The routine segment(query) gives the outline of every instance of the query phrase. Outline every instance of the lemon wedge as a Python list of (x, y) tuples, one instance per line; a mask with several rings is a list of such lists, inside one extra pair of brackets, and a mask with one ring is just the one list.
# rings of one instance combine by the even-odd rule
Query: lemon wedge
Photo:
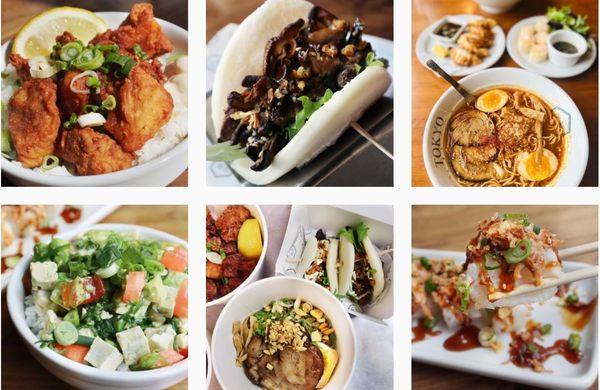
[(85, 44), (98, 34), (106, 30), (107, 28), (105, 21), (94, 13), (84, 9), (71, 7), (57, 7), (46, 11), (29, 20), (19, 31), (13, 41), (12, 52), (29, 59), (39, 56), (47, 56), (51, 53), (56, 37), (66, 31), (70, 32)]
[(252, 218), (246, 220), (242, 225), (238, 234), (238, 249), (241, 255), (249, 259), (258, 259), (262, 252), (262, 238), (260, 225), (257, 219)]
[(318, 389), (322, 388), (327, 385), (330, 379), (337, 364), (338, 360), (338, 353), (336, 350), (321, 342), (316, 342), (315, 344), (319, 349), (322, 355), (324, 363), (323, 373), (316, 387)]

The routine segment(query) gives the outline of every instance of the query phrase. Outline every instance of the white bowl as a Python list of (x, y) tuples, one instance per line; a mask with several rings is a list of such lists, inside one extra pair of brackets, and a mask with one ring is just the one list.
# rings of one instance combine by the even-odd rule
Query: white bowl
[[(554, 181), (551, 185), (562, 186), (578, 186), (582, 179), (586, 169), (589, 149), (587, 129), (581, 114), (573, 100), (555, 83), (544, 77), (522, 69), (514, 68), (493, 68), (476, 73), (462, 79), (460, 83), (470, 92), (475, 93), (494, 87), (515, 87), (530, 91), (542, 98), (549, 104), (560, 119), (567, 134), (565, 156)], [(448, 121), (457, 108), (464, 104), (463, 98), (453, 88), (449, 88), (440, 98), (432, 109), (424, 130), (423, 143), (423, 153), (425, 166), (429, 177), (434, 186), (458, 186), (452, 175), (452, 169), (447, 161), (443, 148), (443, 137)]]
[(513, 6), (517, 4), (520, 0), (475, 0), (480, 6), (483, 11), (492, 14), (498, 14), (506, 12), (510, 10)]
[(235, 366), (236, 353), (232, 340), (232, 325), (234, 321), (241, 320), (259, 310), (266, 304), (274, 300), (284, 298), (300, 298), (312, 304), (322, 310), (329, 319), (336, 333), (339, 361), (328, 384), (323, 388), (329, 390), (346, 388), (350, 380), (354, 370), (356, 358), (356, 342), (354, 329), (351, 319), (338, 299), (327, 290), (313, 282), (293, 277), (286, 277), (279, 276), (264, 279), (250, 285), (230, 300), (221, 313), (217, 321), (213, 334), (211, 347), (212, 351), (212, 362), (215, 375), (224, 390), (254, 390), (258, 388), (246, 377), (243, 368)]
[[(24, 168), (0, 156), (2, 171), (16, 184), (24, 186), (83, 186), (87, 187), (106, 186), (166, 186), (178, 177), (188, 167), (188, 139), (186, 138), (168, 152), (150, 161), (121, 171), (99, 175), (87, 176), (59, 176), (35, 172), (31, 169)], [(188, 32), (182, 28), (171, 23), (157, 18), (157, 21), (165, 34), (173, 44), (175, 52), (188, 52)], [(108, 28), (116, 28), (127, 17), (128, 13), (122, 12), (97, 12), (96, 14), (105, 20)], [(7, 64), (7, 60), (12, 40), (2, 45), (0, 66), (2, 70)]]
[[(245, 286), (259, 279), (261, 270), (264, 264), (268, 243), (268, 231), (266, 221), (260, 207), (253, 205), (242, 205), (249, 210), (252, 216), (258, 220), (262, 232), (263, 246), (262, 251), (258, 261), (253, 271), (239, 286), (229, 293), (219, 298), (209, 302), (206, 302), (206, 306), (209, 307), (224, 305), (239, 291)], [(208, 206), (211, 208), (219, 213), (227, 206), (223, 205), (221, 206)], [(216, 221), (216, 214), (215, 219)]]
[[(7, 301), (9, 313), (15, 327), (21, 336), (25, 344), (36, 360), (50, 372), (62, 380), (78, 388), (98, 390), (109, 389), (133, 389), (137, 390), (162, 389), (169, 387), (181, 381), (187, 377), (188, 359), (183, 360), (171, 366), (153, 370), (124, 372), (103, 370), (75, 362), (47, 348), (42, 348), (37, 344), (38, 338), (27, 325), (24, 314), (24, 302), (25, 294), (22, 279), (29, 267), (31, 257), (21, 261), (15, 269), (7, 290)], [(113, 230), (118, 232), (135, 231), (143, 238), (176, 243), (187, 246), (186, 242), (172, 235), (152, 229), (133, 225), (117, 224), (99, 224), (56, 236), (65, 239), (70, 239), (84, 232), (91, 230)]]
[[(574, 31), (564, 29), (552, 32), (548, 37), (547, 41), (549, 58), (551, 62), (559, 66), (566, 67), (570, 67), (576, 64), (583, 56), (587, 52), (588, 48), (586, 39)], [(577, 49), (577, 53), (565, 53), (558, 50), (553, 45), (558, 42), (566, 42), (572, 44)]]

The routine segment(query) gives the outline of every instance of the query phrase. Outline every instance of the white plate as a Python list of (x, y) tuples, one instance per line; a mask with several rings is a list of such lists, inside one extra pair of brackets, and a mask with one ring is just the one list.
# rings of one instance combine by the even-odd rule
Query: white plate
[[(120, 206), (107, 206), (81, 205), (76, 207), (81, 210), (81, 218), (77, 221), (73, 223), (66, 223), (60, 215), (61, 211), (64, 209), (64, 205), (60, 207), (55, 217), (49, 220), (49, 226), (57, 226), (57, 234), (64, 234), (74, 230), (80, 229), (99, 222)], [(23, 242), (23, 248), (29, 248), (29, 250), (22, 250), (22, 254), (24, 258), (30, 257), (34, 243), (33, 235), (25, 238), (17, 239), (11, 246), (2, 249), (2, 257), (13, 255), (18, 249), (19, 243)], [(9, 282), (13, 269), (7, 269), (1, 276), (1, 286), (3, 292)], [(40, 237), (41, 242), (51, 241), (52, 235), (47, 234)]]
[[(438, 326), (443, 333), (412, 344), (412, 360), (435, 365), (538, 387), (561, 389), (585, 389), (592, 385), (597, 376), (598, 358), (597, 310), (583, 332), (579, 332), (582, 338), (583, 360), (577, 364), (568, 363), (562, 356), (551, 357), (543, 365), (552, 372), (537, 373), (529, 368), (519, 368), (508, 362), (508, 346), (511, 335), (503, 334), (499, 338), (503, 345), (502, 352), (496, 353), (487, 348), (478, 348), (462, 352), (451, 352), (443, 348), (442, 344), (452, 333), (443, 326)], [(569, 333), (577, 333), (562, 324), (560, 308), (555, 305), (557, 297), (542, 304), (532, 304), (532, 318), (537, 322), (553, 324), (551, 334), (544, 337), (543, 345), (549, 345), (559, 338), (568, 338)], [(412, 249), (414, 256), (423, 256), (434, 259), (453, 258), (458, 264), (466, 261), (464, 252), (445, 251), (422, 249)], [(571, 288), (576, 288), (583, 302), (587, 302), (598, 295), (598, 279), (594, 278), (574, 283)], [(582, 263), (572, 262), (562, 262), (566, 272), (589, 266)]]
[[(586, 169), (589, 150), (587, 129), (581, 114), (573, 100), (554, 82), (542, 76), (517, 68), (493, 68), (468, 76), (461, 80), (461, 84), (469, 91), (475, 92), (484, 90), (496, 86), (510, 86), (528, 90), (540, 96), (549, 104), (560, 119), (567, 134), (566, 155), (560, 171), (552, 184), (558, 186), (578, 186), (582, 179)], [(424, 131), (423, 144), (423, 153), (426, 170), (430, 179), (434, 186), (458, 186), (453, 178), (442, 146), (442, 137), (452, 113), (464, 102), (462, 96), (452, 88), (448, 88), (435, 105), (430, 114)]]
[[(174, 180), (187, 168), (188, 162), (187, 154), (188, 148), (188, 138), (186, 138), (170, 150), (150, 161), (121, 171), (98, 175), (86, 176), (58, 176), (36, 172), (13, 163), (2, 156), (0, 158), (0, 164), (3, 172), (7, 174), (16, 184), (26, 186), (84, 186), (88, 187), (99, 186), (166, 186)], [(173, 44), (174, 48), (173, 53), (188, 53), (188, 34), (186, 30), (169, 22), (155, 18), (165, 34)], [(95, 14), (104, 19), (109, 29), (116, 29), (129, 14), (124, 12), (96, 12)], [(0, 52), (0, 68), (4, 69), (7, 64), (8, 55), (13, 41), (9, 40), (2, 45)]]
[(510, 57), (520, 66), (530, 71), (547, 77), (556, 78), (564, 78), (576, 76), (588, 70), (594, 64), (597, 53), (596, 45), (593, 39), (587, 39), (591, 47), (586, 54), (582, 57), (578, 63), (571, 67), (561, 67), (552, 63), (549, 59), (543, 62), (537, 63), (529, 61), (527, 55), (523, 55), (518, 48), (518, 38), (521, 28), (527, 25), (533, 25), (538, 21), (545, 18), (545, 16), (535, 16), (522, 20), (513, 26), (508, 33), (506, 45)]
[[(432, 36), (432, 32), (444, 18), (442, 18), (429, 26), (421, 32), (415, 46), (415, 51), (418, 58), (422, 65), (429, 69), (425, 63), (431, 58), (448, 73), (453, 76), (465, 76), (488, 68), (495, 64), (501, 57), (504, 52), (506, 39), (503, 29), (498, 25), (493, 28), (493, 32), (496, 34), (494, 44), (489, 50), (489, 56), (483, 59), (482, 63), (469, 67), (457, 65), (449, 58), (438, 58), (433, 53), (433, 47), (438, 43), (448, 47), (448, 44), (438, 40)], [(452, 15), (447, 17), (466, 23), (472, 20), (484, 18), (481, 16), (464, 14), (462, 15)], [(450, 46), (458, 46), (455, 43)]]

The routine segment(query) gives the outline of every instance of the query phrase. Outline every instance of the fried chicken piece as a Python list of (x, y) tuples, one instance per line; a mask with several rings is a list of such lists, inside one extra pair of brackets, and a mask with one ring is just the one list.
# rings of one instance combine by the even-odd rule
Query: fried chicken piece
[(69, 43), (77, 41), (77, 39), (73, 34), (68, 31), (64, 31), (61, 35), (59, 35), (55, 38), (56, 42), (63, 46)]
[(97, 132), (90, 128), (77, 128), (72, 130), (64, 131), (60, 140), (60, 144), (57, 148), (57, 155), (62, 159), (74, 165), (77, 175), (92, 175), (108, 173), (122, 170), (131, 167), (133, 159), (132, 155), (123, 151), (119, 145), (107, 135)]
[(162, 69), (162, 65), (159, 60), (153, 59), (154, 60), (140, 62), (138, 65), (151, 75), (155, 79), (161, 84), (164, 84), (166, 80), (166, 77)]
[(98, 35), (90, 42), (96, 44), (108, 44), (115, 43), (126, 50), (130, 53), (135, 55), (134, 46), (138, 43), (142, 50), (147, 54), (150, 59), (172, 51), (173, 45), (163, 33), (161, 28), (154, 18), (153, 7), (150, 3), (140, 3), (134, 4), (127, 19), (121, 24), (117, 30), (108, 30)]
[(110, 112), (105, 127), (115, 138), (126, 152), (133, 152), (139, 150), (149, 140), (169, 121), (173, 108), (173, 99), (167, 90), (140, 66), (136, 66), (131, 72), (116, 95), (117, 107)]
[[(58, 102), (60, 106), (63, 120), (67, 120), (73, 112), (78, 115), (83, 113), (83, 107), (89, 103), (90, 95), (88, 94), (77, 93), (72, 91), (70, 85), (74, 77), (81, 73), (73, 71), (67, 71), (60, 83), (59, 94), (59, 98)], [(77, 89), (87, 89), (86, 84), (87, 77), (82, 77), (75, 81), (74, 86)]]
[(233, 205), (226, 208), (217, 219), (215, 224), (218, 230), (220, 230), (222, 239), (227, 242), (231, 242), (236, 241), (240, 229), (244, 221), (252, 217), (248, 209), (240, 205)]
[(9, 54), (9, 61), (16, 69), (17, 74), (21, 81), (25, 81), (31, 79), (30, 68), (29, 64), (27, 59), (16, 53)]
[(8, 107), (8, 125), (13, 141), (17, 155), (17, 160), (21, 162), (24, 167), (31, 168), (40, 166), (45, 156), (54, 152), (54, 145), (60, 125), (60, 114), (57, 105), (57, 87), (52, 79), (32, 79), (24, 82), (11, 98)]

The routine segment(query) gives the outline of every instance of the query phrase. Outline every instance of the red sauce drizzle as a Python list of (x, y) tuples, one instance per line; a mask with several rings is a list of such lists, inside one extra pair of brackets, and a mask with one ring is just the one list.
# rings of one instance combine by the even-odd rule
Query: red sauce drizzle
[[(542, 363), (552, 356), (557, 355), (562, 355), (569, 363), (576, 364), (581, 361), (582, 355), (579, 350), (570, 349), (566, 339), (562, 339), (556, 340), (553, 346), (545, 347), (535, 342), (526, 343), (518, 334), (512, 332), (511, 335), (513, 341), (510, 345), (509, 354), (511, 362), (518, 367), (527, 368), (535, 368), (534, 361)], [(535, 352), (528, 348), (528, 344), (535, 347)]]
[(46, 227), (42, 227), (38, 229), (38, 232), (43, 235), (53, 235), (57, 233), (58, 231), (58, 227), (56, 226), (50, 226)]
[(563, 309), (563, 318), (565, 323), (571, 328), (579, 331), (583, 330), (590, 320), (595, 310), (597, 303), (597, 297), (588, 303), (583, 303), (579, 302), (575, 303), (568, 303)]
[(71, 207), (65, 207), (61, 213), (61, 216), (65, 222), (70, 224), (75, 222), (79, 220), (81, 217), (81, 211), (79, 208)]
[(476, 326), (468, 325), (463, 327), (456, 332), (451, 336), (444, 342), (443, 347), (447, 350), (456, 352), (470, 350), (481, 346), (478, 338), (479, 330)]
[(418, 342), (423, 340), (428, 336), (436, 336), (442, 333), (440, 332), (442, 331), (437, 331), (426, 327), (424, 324), (424, 320), (423, 319), (419, 320), (419, 321), (417, 326), (412, 327), (412, 331), (414, 336), (412, 340), (412, 343)]

